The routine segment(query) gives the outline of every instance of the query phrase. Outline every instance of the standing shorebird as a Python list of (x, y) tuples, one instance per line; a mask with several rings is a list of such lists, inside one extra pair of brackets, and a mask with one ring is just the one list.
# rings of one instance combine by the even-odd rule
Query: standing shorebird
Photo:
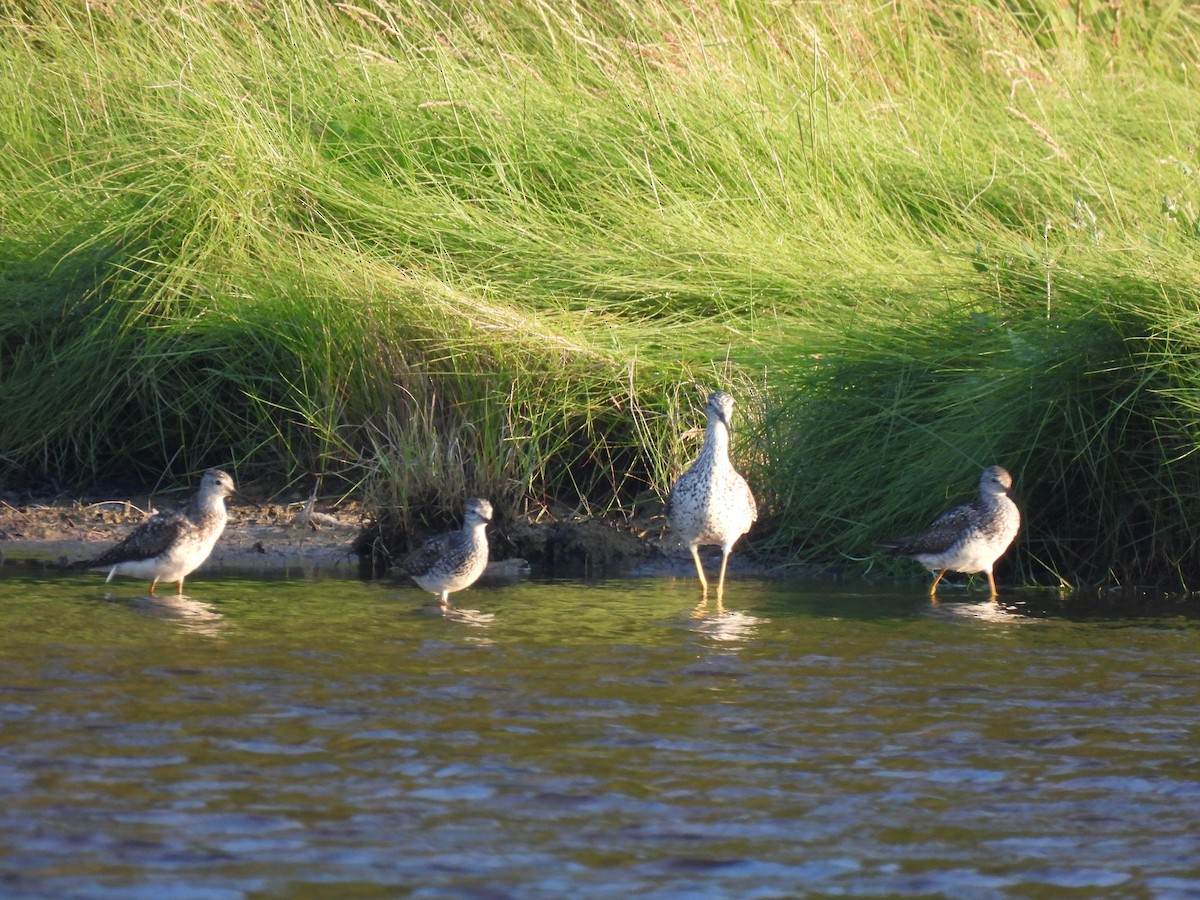
[(460, 530), (433, 536), (399, 562), (399, 568), (411, 576), (420, 587), (439, 595), (439, 605), (444, 609), (449, 607), (448, 594), (470, 587), (480, 576), (488, 563), (488, 544), (485, 530), (493, 515), (493, 507), (487, 499), (474, 498), (467, 501), (463, 525)]
[(225, 497), (235, 492), (234, 481), (225, 471), (210, 468), (203, 474), (198, 494), (180, 510), (158, 513), (138, 526), (119, 543), (98, 557), (80, 564), (83, 568), (110, 568), (106, 583), (118, 574), (151, 579), (150, 592), (152, 596), (158, 581), (178, 581), (178, 592), (182, 595), (184, 578), (206, 560), (224, 529), (227, 521)]
[(916, 560), (937, 574), (930, 588), (930, 597), (936, 599), (936, 587), (947, 570), (967, 573), (986, 572), (993, 600), (998, 594), (992, 570), (995, 562), (1004, 554), (1018, 533), (1020, 522), (1019, 510), (1008, 494), (1013, 483), (1010, 473), (999, 465), (983, 469), (979, 482), (980, 497), (971, 503), (953, 508), (942, 514), (920, 535), (879, 542), (875, 545), (888, 551), (894, 556), (906, 556)]
[(700, 545), (719, 545), (723, 550), (716, 599), (721, 602), (728, 558), (734, 543), (748, 531), (757, 518), (757, 505), (747, 482), (733, 467), (728, 456), (734, 398), (727, 393), (718, 390), (709, 396), (706, 411), (707, 422), (703, 446), (699, 455), (688, 470), (677, 480), (667, 500), (666, 513), (670, 526), (691, 552), (701, 584), (703, 598), (707, 598), (708, 585), (698, 551)]

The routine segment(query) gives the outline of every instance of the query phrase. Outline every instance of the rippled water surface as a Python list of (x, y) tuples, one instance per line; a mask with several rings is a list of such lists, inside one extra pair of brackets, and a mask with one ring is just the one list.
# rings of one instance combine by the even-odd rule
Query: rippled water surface
[(0, 570), (0, 892), (7, 897), (568, 897), (755, 898), (800, 896), (1093, 897), (1200, 897), (1200, 623), (1194, 601), (1121, 616), (1016, 596), (994, 604), (964, 593), (932, 606), (915, 585), (894, 590), (739, 580), (730, 586), (724, 615), (696, 613), (693, 581), (655, 579), (478, 587), (455, 597), (478, 611), (447, 620), (422, 611), (423, 595), (409, 584), (344, 580), (274, 581), (199, 576), (185, 598), (146, 599), (144, 583)]

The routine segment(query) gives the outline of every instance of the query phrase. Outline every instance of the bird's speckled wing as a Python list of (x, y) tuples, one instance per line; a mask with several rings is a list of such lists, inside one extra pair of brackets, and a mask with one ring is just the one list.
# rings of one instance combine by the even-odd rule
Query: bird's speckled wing
[(184, 514), (178, 511), (171, 511), (157, 514), (136, 528), (119, 543), (91, 561), (89, 565), (95, 567), (109, 566), (128, 561), (146, 559), (164, 552), (190, 523)]
[(400, 570), (412, 576), (421, 576), (427, 574), (438, 560), (444, 557), (450, 549), (455, 533), (447, 533), (428, 538), (422, 545), (409, 553), (401, 559), (397, 565)]
[(919, 554), (944, 552), (963, 536), (974, 520), (974, 507), (968, 504), (950, 509), (938, 517), (920, 534), (892, 540), (879, 542), (878, 546), (891, 550), (895, 555), (911, 556)]
[(758, 509), (756, 501), (748, 484), (745, 479), (739, 476), (740, 485), (739, 490), (743, 498), (743, 501), (748, 508), (751, 522), (756, 522), (758, 518)]
[(693, 489), (691, 484), (694, 479), (692, 468), (694, 467), (689, 467), (675, 482), (670, 491), (664, 505), (664, 513), (669, 519), (675, 509), (680, 495)]

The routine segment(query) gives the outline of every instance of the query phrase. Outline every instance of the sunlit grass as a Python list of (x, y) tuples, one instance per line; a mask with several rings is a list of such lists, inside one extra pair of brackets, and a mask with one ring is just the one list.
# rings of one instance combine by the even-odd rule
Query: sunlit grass
[(972, 489), (979, 467), (996, 461), (1014, 470), (1027, 508), (1025, 533), (1010, 562), (1023, 580), (1200, 580), (1191, 513), (1197, 486), (1197, 141), (1200, 22), (1191, 6), (1072, 3), (739, 4), (422, 2), (223, 4), (192, 0), (167, 4), (25, 3), (0, 17), (0, 291), (0, 464), (14, 477), (155, 479), (216, 463), (279, 480), (365, 489), (400, 526), (455, 518), (465, 495), (486, 493), (509, 516), (557, 503), (588, 511), (638, 508), (664, 492), (693, 452), (705, 390), (722, 385), (740, 396), (735, 449), (764, 501), (759, 542), (800, 561), (864, 560), (869, 539), (907, 529)]

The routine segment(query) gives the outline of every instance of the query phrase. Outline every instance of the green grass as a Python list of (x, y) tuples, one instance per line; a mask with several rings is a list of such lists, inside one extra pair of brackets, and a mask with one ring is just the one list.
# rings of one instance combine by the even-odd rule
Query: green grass
[(1196, 126), (1200, 18), (1190, 6), (1030, 0), (1019, 3), (789, 4), (316, 2), (71, 4), (27, 1), (0, 14), (0, 330), (0, 474), (7, 478), (182, 477), (212, 463), (237, 466), (239, 475), (364, 490), (400, 528), (456, 517), (464, 495), (488, 494), (508, 516), (556, 503), (599, 513), (659, 498), (693, 452), (704, 392), (721, 385), (742, 401), (735, 447), (763, 502), (758, 544), (797, 561), (845, 562), (866, 571), (870, 540), (917, 526), (947, 503), (970, 497), (980, 466), (999, 462), (1015, 472), (1027, 522), (1006, 574), (1014, 581), (1200, 584), (1196, 506), (1200, 346)]

